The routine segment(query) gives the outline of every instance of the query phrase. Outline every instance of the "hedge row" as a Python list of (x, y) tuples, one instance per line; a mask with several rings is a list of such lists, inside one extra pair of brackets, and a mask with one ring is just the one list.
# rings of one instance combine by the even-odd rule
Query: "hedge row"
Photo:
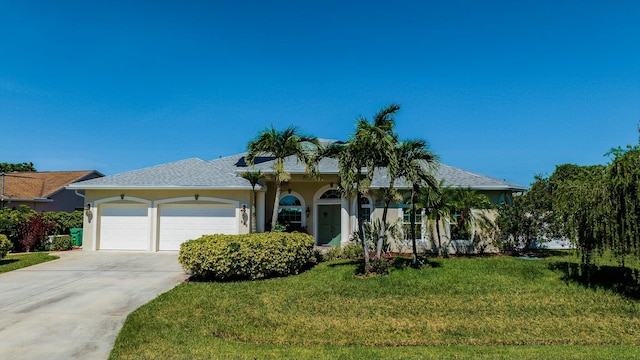
[(12, 248), (12, 244), (11, 242), (6, 235), (2, 234), (0, 234), (0, 259), (3, 259), (8, 253)]
[(245, 279), (258, 279), (285, 276), (299, 273), (312, 257), (314, 253), (314, 238), (308, 234), (272, 232), (268, 233), (233, 235), (206, 235), (198, 239), (188, 241), (181, 244), (178, 260), (184, 269), (196, 276), (206, 279), (226, 280)]
[[(7, 208), (0, 210), (0, 234), (6, 235), (13, 245), (13, 251), (24, 251), (28, 248), (32, 250), (45, 250), (45, 241), (48, 235), (58, 235), (69, 234), (70, 228), (79, 228), (83, 226), (83, 212), (78, 210), (72, 213), (64, 212), (38, 212), (24, 205), (20, 205), (18, 209), (11, 209)], [(35, 236), (34, 242), (27, 245), (24, 243), (25, 235)], [(38, 229), (34, 229), (34, 225), (38, 225)]]

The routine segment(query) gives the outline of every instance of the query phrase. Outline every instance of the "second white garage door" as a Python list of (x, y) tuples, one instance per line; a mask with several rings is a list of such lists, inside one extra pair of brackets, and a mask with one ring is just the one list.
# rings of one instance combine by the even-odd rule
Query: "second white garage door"
[(236, 208), (231, 205), (161, 205), (159, 208), (159, 250), (179, 250), (180, 244), (186, 240), (198, 238), (206, 234), (238, 234), (238, 223), (236, 217)]

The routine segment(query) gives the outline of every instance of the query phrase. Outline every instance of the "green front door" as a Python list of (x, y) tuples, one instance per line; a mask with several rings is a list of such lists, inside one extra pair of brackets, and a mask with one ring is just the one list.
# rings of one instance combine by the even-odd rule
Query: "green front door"
[(317, 245), (325, 245), (333, 241), (339, 243), (340, 241), (340, 230), (341, 232), (340, 216), (341, 206), (338, 204), (332, 205), (318, 205), (318, 234)]

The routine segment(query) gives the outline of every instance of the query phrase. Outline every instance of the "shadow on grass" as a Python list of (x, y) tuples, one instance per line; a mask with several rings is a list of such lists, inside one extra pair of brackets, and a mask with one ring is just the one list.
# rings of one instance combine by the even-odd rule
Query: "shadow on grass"
[(20, 260), (18, 259), (2, 259), (4, 260), (0, 260), (0, 266), (3, 265), (9, 264), (12, 263), (17, 262)]
[(509, 253), (509, 255), (517, 257), (543, 258), (554, 257), (560, 257), (575, 256), (575, 250), (561, 250), (539, 249), (535, 249), (533, 250), (528, 250)]
[(577, 283), (589, 288), (599, 288), (609, 290), (631, 299), (640, 300), (639, 270), (626, 267), (606, 266), (582, 265), (577, 263), (563, 262), (555, 262), (548, 265), (550, 269), (560, 271), (564, 274), (563, 281), (569, 282), (569, 281)]

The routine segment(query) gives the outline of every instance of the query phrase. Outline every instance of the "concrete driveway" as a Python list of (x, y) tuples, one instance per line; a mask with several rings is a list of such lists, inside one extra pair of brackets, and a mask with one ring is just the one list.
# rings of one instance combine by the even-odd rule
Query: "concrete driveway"
[(177, 253), (148, 253), (72, 251), (56, 253), (60, 259), (0, 275), (0, 358), (8, 359), (107, 359), (117, 335), (129, 313), (180, 283), (188, 277), (177, 262)]

